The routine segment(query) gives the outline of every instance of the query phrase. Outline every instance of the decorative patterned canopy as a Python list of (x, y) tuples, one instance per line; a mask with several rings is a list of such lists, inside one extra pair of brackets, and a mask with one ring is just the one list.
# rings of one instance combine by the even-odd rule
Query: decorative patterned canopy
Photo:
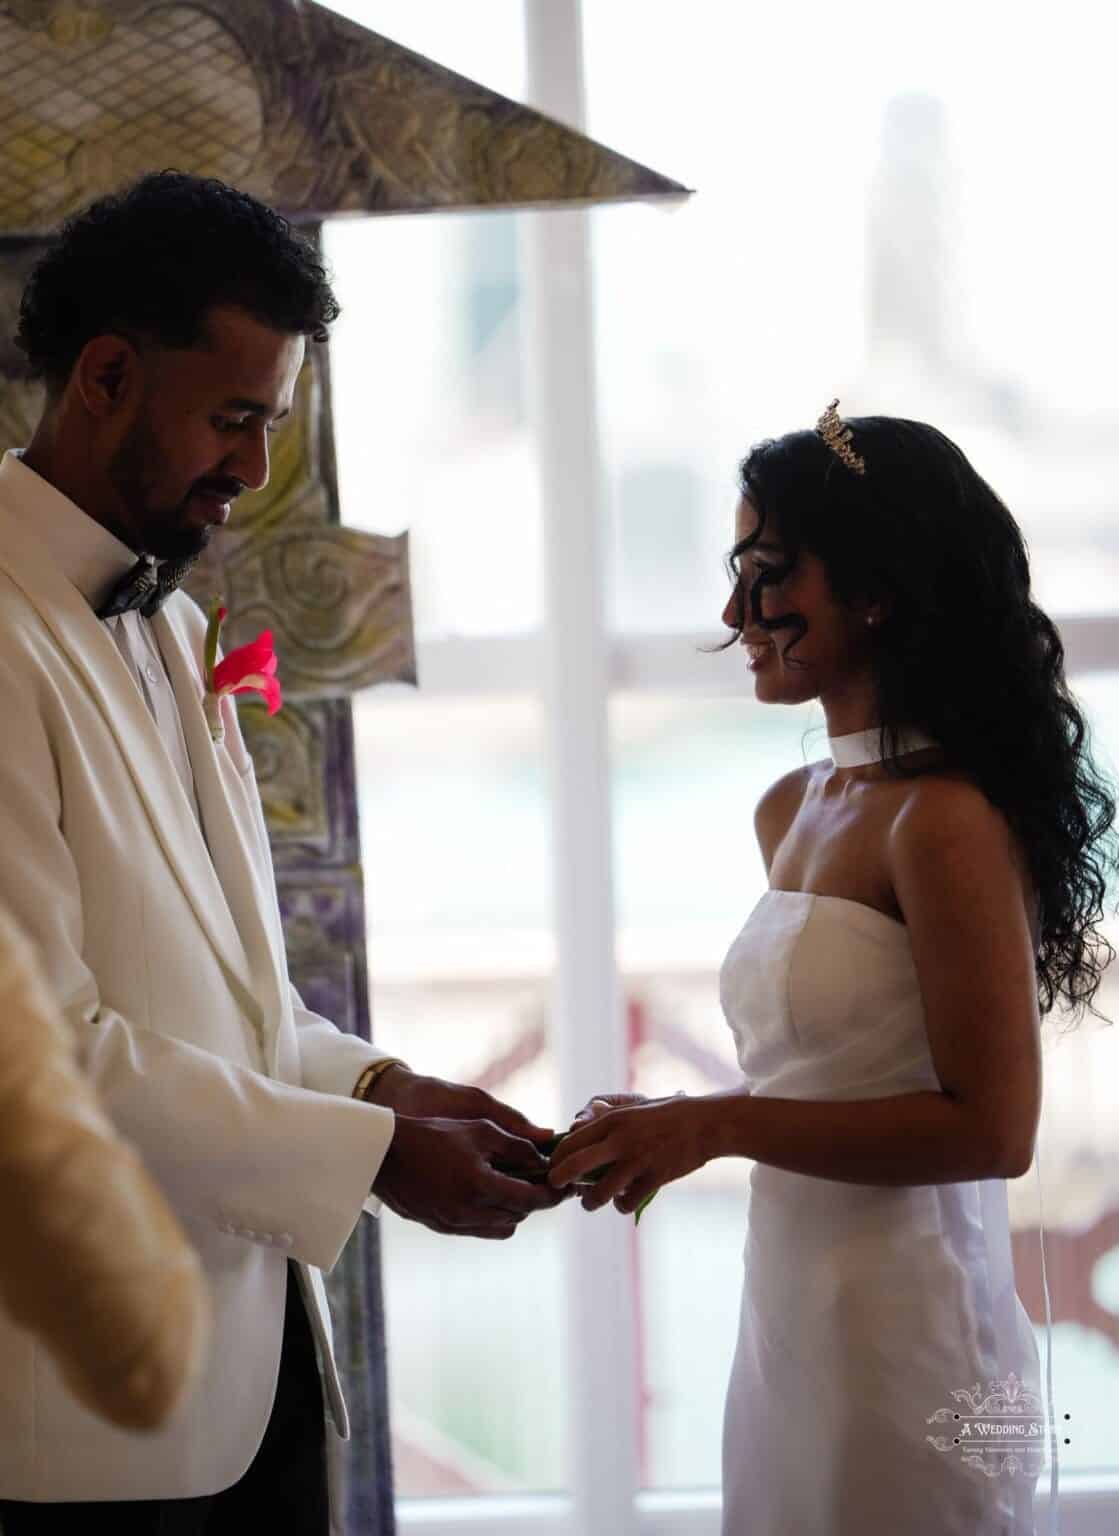
[(681, 196), (686, 188), (309, 0), (243, 0), (219, 7), (159, 0), (0, 0), (0, 236), (43, 236), (79, 206), (149, 171), (172, 166), (237, 184), (300, 222), (341, 215)]

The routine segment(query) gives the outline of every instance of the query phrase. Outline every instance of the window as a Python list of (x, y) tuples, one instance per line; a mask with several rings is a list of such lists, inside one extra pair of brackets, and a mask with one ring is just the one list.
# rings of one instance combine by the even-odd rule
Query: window
[[(1038, 598), (1062, 627), (1071, 684), (1087, 707), (1105, 764), (1119, 762), (1119, 400), (1107, 374), (1119, 335), (1112, 290), (1119, 238), (1106, 198), (1119, 109), (1086, 0), (1053, 18), (945, 4), (927, 28), (878, 0), (749, 8), (702, 0), (587, 0), (581, 10), (569, 0), (475, 7), (354, 0), (340, 10), (502, 91), (559, 113), (579, 95), (569, 59), (583, 59), (589, 132), (699, 190), (683, 208), (620, 207), (573, 213), (446, 215), (328, 225), (325, 238), (343, 308), (333, 351), (343, 518), (386, 533), (411, 528), (422, 689), (379, 689), (355, 701), (377, 1039), (427, 1069), (482, 1082), (540, 1119), (563, 1121), (580, 1103), (575, 1086), (704, 1090), (736, 1070), (715, 989), (722, 953), (765, 883), (750, 818), (762, 787), (801, 758), (823, 713), (758, 707), (738, 657), (700, 652), (719, 632), (738, 460), (755, 439), (812, 422), (835, 393), (847, 413), (881, 410), (934, 421), (959, 442), (1025, 528)], [(511, 1244), (454, 1243), (390, 1219), (383, 1228), (401, 1524), (408, 1530), (716, 1531), (719, 1428), (737, 1313), (745, 1170), (725, 1162), (663, 1192), (636, 1234), (610, 1212), (530, 1220)], [(1049, 1052), (1042, 1148), (1057, 1409), (1075, 1416), (1061, 1459), (1061, 1504), (1091, 1536), (1115, 1525), (1119, 1458), (1107, 1406), (1119, 1386), (1117, 1033), (1089, 1020)], [(1036, 1324), (1042, 1319), (1033, 1175), (1010, 1185), (1020, 1291)], [(606, 958), (572, 897), (573, 870), (592, 908), (616, 918)], [(597, 575), (591, 529), (601, 537), (605, 592), (600, 615), (579, 572)], [(696, 1266), (704, 1272), (703, 1316), (679, 1327)], [(1119, 987), (1110, 973), (1096, 1005), (1119, 1022)], [(620, 1332), (636, 1317), (632, 1372)], [(558, 676), (563, 644), (577, 678)]]

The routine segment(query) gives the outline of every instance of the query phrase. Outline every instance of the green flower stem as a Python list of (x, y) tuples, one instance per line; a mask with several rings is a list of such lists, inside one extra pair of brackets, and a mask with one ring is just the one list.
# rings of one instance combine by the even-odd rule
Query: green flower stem
[(219, 615), (222, 604), (221, 595), (214, 595), (210, 601), (207, 630), (205, 639), (204, 656), (205, 677), (208, 688), (213, 689), (213, 678), (222, 621)]

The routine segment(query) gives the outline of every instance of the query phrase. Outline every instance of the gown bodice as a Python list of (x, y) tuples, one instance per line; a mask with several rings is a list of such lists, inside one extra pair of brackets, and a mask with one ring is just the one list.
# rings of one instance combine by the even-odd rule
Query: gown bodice
[(765, 891), (726, 956), (720, 976), (721, 1005), (736, 1042), (738, 1058), (750, 1091), (774, 1097), (852, 1099), (940, 1088), (924, 1028), (924, 1011), (906, 926), (876, 909), (853, 900), (807, 892), (769, 889)]

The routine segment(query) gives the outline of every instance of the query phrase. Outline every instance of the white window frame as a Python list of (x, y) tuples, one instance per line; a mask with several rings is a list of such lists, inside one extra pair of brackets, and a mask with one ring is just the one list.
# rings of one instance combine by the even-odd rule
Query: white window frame
[[(544, 1497), (508, 1498), (480, 1497), (467, 1500), (399, 1500), (397, 1517), (400, 1530), (410, 1536), (490, 1536), (609, 1536), (609, 1528), (600, 1522), (580, 1527), (574, 1515), (572, 1499)], [(715, 1491), (676, 1494), (642, 1493), (635, 1499), (638, 1536), (720, 1536), (720, 1498)], [(1115, 1529), (1115, 1516), (1119, 1501), (1119, 1477), (1066, 1475), (1059, 1489), (1060, 1536), (1109, 1536)], [(1039, 1490), (1034, 1502), (1039, 1536), (1047, 1536), (1048, 1493)]]
[[(616, 634), (606, 628), (604, 507), (593, 355), (592, 279), (586, 214), (551, 210), (523, 222), (529, 392), (538, 454), (543, 532), (546, 629), (532, 634), (422, 642), (418, 647), (420, 685), (426, 694), (536, 693), (543, 699), (551, 776), (555, 894), (556, 950), (553, 1025), (562, 1102), (579, 1104), (604, 1085), (625, 1081), (626, 1065), (614, 931), (608, 706), (613, 691), (655, 692), (694, 698), (742, 695), (741, 656), (704, 653), (720, 634)], [(511, 1536), (717, 1536), (721, 1514), (717, 1490), (659, 1494), (639, 1489), (634, 1319), (631, 1314), (633, 1246), (626, 1222), (586, 1222), (571, 1205), (564, 1207), (570, 1390), (568, 1437), (569, 1495), (397, 1500), (400, 1530), (421, 1536), (462, 1536), (483, 1532)], [(524, 0), (529, 99), (535, 107), (576, 126), (584, 124), (581, 0)], [(1059, 1481), (1062, 1536), (1103, 1536), (1119, 1527), (1119, 1477), (1064, 1473)], [(1119, 610), (1105, 615), (1055, 617), (1065, 648), (1068, 675), (1119, 669)], [(1040, 1523), (1048, 1510), (1048, 1472), (1036, 1496)]]

